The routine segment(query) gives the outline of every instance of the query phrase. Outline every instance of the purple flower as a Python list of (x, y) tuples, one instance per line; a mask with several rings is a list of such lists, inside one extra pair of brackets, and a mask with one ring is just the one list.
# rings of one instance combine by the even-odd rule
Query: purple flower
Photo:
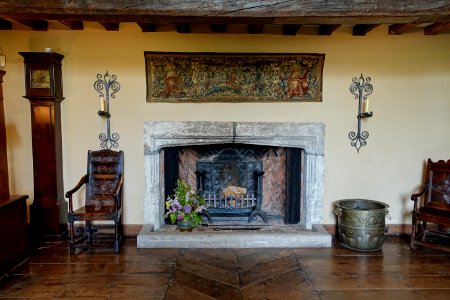
[(198, 213), (202, 212), (205, 208), (205, 207), (206, 206), (202, 205), (196, 208), (196, 212)]
[(189, 205), (187, 203), (184, 207), (185, 214), (186, 213), (188, 214), (191, 213), (192, 209), (193, 208)]
[(183, 216), (180, 212), (177, 217), (177, 218), (180, 222), (183, 218)]

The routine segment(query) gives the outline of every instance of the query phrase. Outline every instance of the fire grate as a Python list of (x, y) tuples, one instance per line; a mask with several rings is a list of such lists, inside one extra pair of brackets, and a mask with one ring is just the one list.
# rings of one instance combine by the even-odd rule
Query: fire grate
[(268, 222), (266, 213), (261, 210), (262, 202), (262, 176), (264, 175), (263, 166), (261, 159), (261, 150), (259, 151), (243, 147), (244, 148), (227, 148), (214, 151), (209, 150), (206, 156), (196, 161), (197, 189), (205, 197), (207, 218), (211, 221), (211, 217), (239, 217), (248, 216), (248, 223), (260, 216), (266, 224)]
[(248, 216), (248, 222), (250, 222), (259, 215), (264, 221), (266, 224), (268, 221), (265, 212), (260, 209), (257, 197), (253, 194), (249, 195), (250, 194), (242, 195), (236, 194), (235, 196), (231, 196), (226, 197), (221, 195), (217, 196), (216, 194), (209, 194), (204, 196), (207, 213), (211, 216), (225, 217), (236, 216), (236, 217), (243, 216)]

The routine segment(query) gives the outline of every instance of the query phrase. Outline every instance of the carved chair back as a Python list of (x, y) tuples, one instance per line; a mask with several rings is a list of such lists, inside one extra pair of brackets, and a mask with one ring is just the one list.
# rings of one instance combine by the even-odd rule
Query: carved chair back
[(446, 162), (442, 160), (436, 162), (432, 162), (429, 158), (428, 162), (427, 173), (427, 186), (426, 193), (424, 201), (424, 206), (429, 208), (441, 210), (450, 211), (450, 160)]
[(122, 150), (118, 152), (106, 149), (96, 151), (90, 150), (88, 152), (88, 164), (87, 168), (88, 178), (86, 189), (85, 206), (92, 207), (97, 210), (106, 207), (114, 208), (116, 210), (121, 208), (122, 189), (115, 199), (114, 195), (114, 191), (120, 178), (123, 174), (124, 162)]

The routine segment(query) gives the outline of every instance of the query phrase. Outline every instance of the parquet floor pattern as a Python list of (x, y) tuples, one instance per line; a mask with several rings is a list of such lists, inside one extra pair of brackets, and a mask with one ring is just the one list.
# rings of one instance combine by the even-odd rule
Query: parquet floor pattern
[(136, 249), (136, 239), (127, 238), (120, 254), (116, 255), (108, 250), (80, 251), (70, 256), (67, 241), (47, 244), (33, 253), (30, 260), (0, 282), (0, 299), (9, 299), (194, 299), (198, 300), (209, 299), (346, 299), (408, 299), (450, 299), (450, 254), (428, 249), (409, 250), (408, 237), (388, 236), (381, 251), (359, 252), (350, 250), (336, 244), (332, 248), (310, 249)]

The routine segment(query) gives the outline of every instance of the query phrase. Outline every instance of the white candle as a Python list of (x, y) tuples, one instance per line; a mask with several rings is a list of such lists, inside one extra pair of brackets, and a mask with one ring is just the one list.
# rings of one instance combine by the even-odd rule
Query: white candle
[(369, 111), (369, 100), (368, 98), (364, 101), (363, 102), (363, 113), (368, 113)]
[(105, 107), (106, 105), (105, 100), (103, 96), (100, 96), (100, 111), (105, 111)]
[(2, 68), (6, 67), (6, 57), (0, 50), (0, 67)]

